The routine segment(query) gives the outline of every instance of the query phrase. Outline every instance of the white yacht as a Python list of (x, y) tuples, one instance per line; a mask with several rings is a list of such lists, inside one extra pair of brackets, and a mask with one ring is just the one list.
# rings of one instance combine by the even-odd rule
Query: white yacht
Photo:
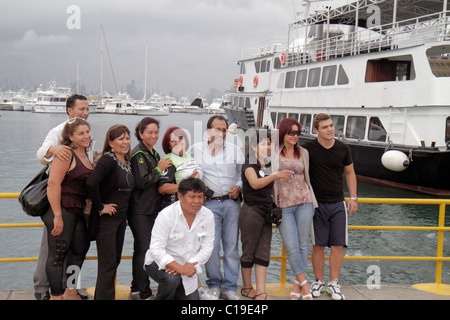
[(66, 113), (66, 102), (67, 98), (71, 95), (71, 89), (64, 87), (56, 87), (56, 82), (51, 82), (49, 86), (48, 90), (42, 90), (38, 89), (36, 93), (37, 99), (32, 109), (33, 112), (40, 113)]
[[(231, 94), (231, 105), (225, 107), (228, 120), (244, 128), (255, 127), (276, 128), (282, 119), (289, 117), (297, 118), (302, 125), (301, 142), (316, 138), (311, 125), (314, 114), (325, 113), (332, 115), (336, 130), (336, 137), (347, 143), (351, 150), (356, 173), (359, 177), (435, 195), (450, 196), (450, 89), (450, 14), (448, 1), (422, 0), (367, 0), (349, 1), (344, 5), (333, 7), (339, 1), (322, 1), (328, 7), (318, 7), (311, 14), (312, 0), (304, 1), (306, 15), (290, 24), (287, 38), (271, 40), (245, 47), (238, 62), (240, 69), (234, 82), (234, 90)], [(393, 150), (404, 154), (394, 161), (401, 161), (401, 167), (396, 169), (381, 163), (382, 156)]]
[(135, 109), (134, 111), (135, 101), (126, 93), (119, 93), (112, 97), (108, 97), (103, 99), (97, 107), (96, 112), (99, 113), (104, 113), (127, 114), (136, 114)]

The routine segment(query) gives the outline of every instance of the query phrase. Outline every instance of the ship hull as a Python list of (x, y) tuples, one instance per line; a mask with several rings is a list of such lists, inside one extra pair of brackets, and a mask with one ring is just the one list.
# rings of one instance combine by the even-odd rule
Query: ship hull
[[(373, 182), (416, 191), (430, 195), (446, 197), (450, 196), (450, 165), (450, 150), (440, 150), (436, 148), (432, 148), (401, 145), (391, 145), (387, 143), (377, 143), (357, 142), (341, 140), (347, 144), (351, 151), (355, 172), (359, 179), (369, 180)], [(383, 166), (381, 159), (387, 148), (404, 152), (410, 159), (410, 165), (403, 171), (399, 172), (391, 171)], [(233, 108), (224, 108), (228, 119), (230, 123), (235, 123), (244, 130), (254, 126), (252, 120), (249, 116), (250, 111), (245, 112), (244, 110)], [(299, 145), (316, 138), (315, 136), (300, 136)]]

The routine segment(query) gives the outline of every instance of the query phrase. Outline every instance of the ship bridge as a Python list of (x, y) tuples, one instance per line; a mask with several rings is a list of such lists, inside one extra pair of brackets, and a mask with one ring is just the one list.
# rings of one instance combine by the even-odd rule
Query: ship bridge
[[(286, 66), (290, 66), (348, 56), (385, 50), (391, 50), (413, 46), (429, 42), (440, 42), (450, 40), (450, 17), (448, 0), (360, 0), (335, 8), (320, 8), (313, 14), (290, 24), (288, 37)], [(311, 2), (307, 1), (308, 7)]]

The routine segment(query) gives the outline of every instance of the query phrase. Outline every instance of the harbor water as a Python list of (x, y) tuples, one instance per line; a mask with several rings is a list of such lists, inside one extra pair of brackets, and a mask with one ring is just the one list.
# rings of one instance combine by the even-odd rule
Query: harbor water
[[(35, 160), (35, 155), (49, 130), (67, 119), (67, 114), (42, 114), (27, 112), (0, 111), (0, 192), (19, 192), (43, 166)], [(345, 250), (346, 256), (435, 256), (437, 248), (437, 231), (357, 230), (349, 230), (349, 246)], [(394, 284), (406, 285), (431, 282), (435, 281), (436, 262), (430, 261), (381, 261), (345, 260), (343, 266), (339, 282), (349, 284), (365, 284), (375, 268), (379, 271), (381, 285)], [(349, 217), (349, 225), (418, 226), (437, 226), (439, 210), (437, 205), (377, 204), (359, 204), (359, 212)], [(0, 228), (0, 258), (25, 257), (37, 257), (42, 237), (42, 228)], [(33, 288), (33, 275), (37, 262), (0, 262), (0, 290), (24, 290)], [(180, 126), (190, 133), (192, 142), (200, 141), (210, 114), (180, 114), (158, 117), (161, 122), (159, 145), (155, 148), (163, 155), (160, 143), (165, 130), (171, 126)], [(110, 126), (116, 124), (126, 124), (133, 134), (136, 125), (142, 116), (132, 115), (93, 114), (89, 116), (93, 138), (96, 142), (95, 149), (102, 150), (105, 133)], [(358, 197), (363, 198), (431, 198), (429, 196), (414, 192), (358, 181)], [(11, 223), (28, 223), (41, 222), (40, 218), (29, 217), (22, 211), (17, 199), (0, 199), (0, 224)], [(85, 261), (81, 274), (81, 287), (90, 287), (95, 285), (97, 270), (97, 260)], [(118, 272), (117, 283), (129, 286), (131, 280), (131, 260), (122, 260)], [(268, 282), (280, 282), (280, 261), (271, 261), (268, 272)], [(281, 241), (278, 231), (274, 229), (271, 256), (281, 255)], [(128, 228), (122, 255), (132, 255), (133, 237)], [(443, 263), (442, 283), (450, 284), (450, 270), (448, 261)], [(446, 233), (444, 244), (444, 256), (450, 256), (449, 237)], [(87, 255), (95, 256), (97, 251), (94, 241)], [(307, 272), (309, 281), (314, 279), (311, 264)], [(287, 281), (292, 283), (293, 277), (288, 264)], [(450, 209), (446, 208), (446, 227), (450, 222)], [(137, 139), (132, 136), (132, 148), (137, 144)], [(324, 279), (328, 280), (328, 261)], [(200, 279), (206, 278), (204, 273)]]

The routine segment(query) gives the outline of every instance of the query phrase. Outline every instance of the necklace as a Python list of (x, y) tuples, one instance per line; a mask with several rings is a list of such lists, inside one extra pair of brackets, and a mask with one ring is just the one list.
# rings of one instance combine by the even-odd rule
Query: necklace
[(130, 173), (132, 169), (131, 168), (130, 162), (128, 161), (125, 163), (121, 162), (123, 161), (118, 160), (115, 154), (109, 151), (108, 151), (104, 153), (106, 154), (104, 155), (108, 155), (112, 157), (118, 164), (122, 169), (128, 173)]

